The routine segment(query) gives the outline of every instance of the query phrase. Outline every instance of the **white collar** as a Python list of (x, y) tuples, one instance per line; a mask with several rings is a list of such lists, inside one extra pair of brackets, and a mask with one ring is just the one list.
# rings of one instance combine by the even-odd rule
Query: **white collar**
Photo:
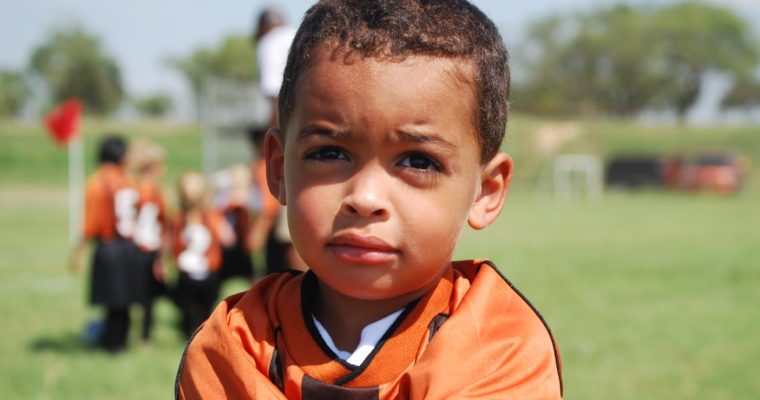
[(396, 320), (403, 310), (402, 309), (367, 325), (362, 330), (359, 344), (353, 352), (342, 351), (338, 349), (327, 331), (312, 313), (312, 319), (323, 340), (332, 351), (340, 358), (353, 365), (360, 366), (374, 349), (382, 337)]

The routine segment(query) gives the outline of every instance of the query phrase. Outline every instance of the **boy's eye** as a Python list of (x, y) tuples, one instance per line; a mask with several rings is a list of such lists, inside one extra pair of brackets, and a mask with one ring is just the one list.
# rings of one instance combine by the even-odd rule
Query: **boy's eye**
[(333, 146), (321, 146), (323, 147), (318, 147), (311, 150), (305, 155), (304, 159), (319, 160), (338, 160), (343, 159), (347, 160), (348, 157), (344, 150), (339, 147)]
[(441, 172), (443, 169), (440, 163), (430, 156), (423, 153), (411, 153), (406, 155), (402, 158), (400, 162), (401, 166), (420, 170)]

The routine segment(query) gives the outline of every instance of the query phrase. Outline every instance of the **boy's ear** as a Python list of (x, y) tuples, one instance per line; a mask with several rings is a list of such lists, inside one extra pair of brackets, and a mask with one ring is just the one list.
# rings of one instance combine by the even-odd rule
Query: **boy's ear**
[(513, 163), (511, 157), (505, 153), (498, 153), (481, 169), (480, 184), (480, 190), (471, 209), (468, 221), (469, 225), (473, 228), (479, 230), (484, 228), (491, 224), (498, 216), (502, 210), (511, 180), (513, 167)]
[(282, 205), (286, 205), (284, 170), (284, 139), (279, 128), (273, 127), (267, 131), (264, 141), (264, 156), (267, 168), (267, 182), (270, 192)]

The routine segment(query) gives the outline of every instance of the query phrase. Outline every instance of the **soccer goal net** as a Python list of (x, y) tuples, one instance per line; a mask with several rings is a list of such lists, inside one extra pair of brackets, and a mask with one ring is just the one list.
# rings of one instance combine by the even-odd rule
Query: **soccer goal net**
[(568, 200), (575, 197), (580, 197), (589, 200), (595, 200), (601, 198), (603, 189), (603, 178), (602, 163), (599, 157), (595, 155), (585, 154), (564, 154), (556, 157), (554, 161), (553, 182), (555, 199), (564, 200)]
[(247, 136), (248, 127), (267, 125), (270, 114), (270, 104), (268, 100), (263, 94), (255, 82), (211, 78), (205, 88), (201, 101), (201, 115), (203, 126), (203, 147), (202, 152), (203, 170), (206, 175), (210, 176), (219, 170), (237, 164), (250, 162), (252, 155), (252, 149)]

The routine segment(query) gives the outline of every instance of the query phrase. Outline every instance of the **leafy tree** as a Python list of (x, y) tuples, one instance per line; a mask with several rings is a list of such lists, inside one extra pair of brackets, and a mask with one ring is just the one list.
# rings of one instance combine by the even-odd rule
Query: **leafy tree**
[(522, 86), (516, 85), (515, 108), (537, 112), (562, 113), (596, 112), (624, 116), (633, 115), (648, 107), (658, 106), (673, 109), (682, 117), (699, 95), (704, 73), (713, 70), (727, 71), (741, 78), (751, 72), (758, 63), (757, 45), (745, 21), (721, 8), (700, 3), (684, 3), (661, 8), (637, 7), (619, 5), (584, 14), (563, 17), (555, 16), (539, 20), (530, 27), (522, 53), (528, 78)]
[(249, 38), (244, 36), (230, 35), (223, 40), (214, 48), (198, 48), (186, 57), (173, 58), (169, 60), (170, 65), (178, 69), (185, 77), (191, 88), (197, 105), (199, 105), (202, 93), (209, 79), (213, 77), (247, 81), (252, 81), (256, 78), (255, 61), (255, 53)]
[(528, 104), (533, 111), (556, 113), (602, 112), (618, 115), (630, 115), (638, 111), (651, 100), (660, 82), (651, 64), (645, 59), (652, 40), (652, 33), (647, 28), (647, 18), (641, 11), (626, 5), (620, 5), (588, 14), (566, 17), (553, 16), (539, 21), (531, 26), (527, 35), (533, 56), (528, 61), (529, 80), (525, 88), (518, 88), (517, 92), (528, 98)]
[(59, 103), (72, 96), (78, 96), (83, 103), (85, 110), (97, 114), (106, 114), (114, 110), (122, 100), (124, 95), (120, 70), (115, 60), (105, 53), (98, 38), (77, 25), (70, 25), (54, 31), (47, 40), (33, 51), (30, 62), (30, 69), (41, 77), (51, 90), (53, 102)]
[(743, 81), (737, 82), (729, 93), (724, 98), (722, 102), (722, 107), (747, 107), (760, 106), (760, 81), (753, 80), (749, 81)]
[(652, 53), (661, 70), (663, 86), (659, 92), (659, 103), (673, 107), (679, 115), (683, 116), (694, 103), (700, 92), (703, 75), (710, 70), (730, 71), (738, 79), (743, 80), (753, 73), (760, 59), (757, 43), (746, 21), (725, 9), (702, 3), (691, 2), (673, 5), (659, 10), (652, 18), (652, 30), (658, 39), (653, 44)]
[(31, 91), (28, 83), (23, 73), (17, 71), (7, 70), (0, 70), (0, 117), (12, 117), (18, 115), (24, 105), (31, 95)]
[(173, 102), (171, 97), (164, 93), (155, 93), (140, 99), (135, 102), (135, 106), (140, 113), (145, 116), (154, 118), (159, 117), (164, 117), (173, 107)]
[(521, 60), (528, 75), (528, 79), (524, 82), (515, 82), (512, 88), (513, 109), (537, 113), (561, 114), (574, 112), (577, 104), (571, 101), (572, 95), (572, 85), (565, 81), (565, 76), (559, 66), (563, 57), (562, 50), (569, 45), (565, 32), (568, 28), (569, 20), (553, 15), (534, 22), (529, 26), (523, 45), (515, 50), (515, 60)]

